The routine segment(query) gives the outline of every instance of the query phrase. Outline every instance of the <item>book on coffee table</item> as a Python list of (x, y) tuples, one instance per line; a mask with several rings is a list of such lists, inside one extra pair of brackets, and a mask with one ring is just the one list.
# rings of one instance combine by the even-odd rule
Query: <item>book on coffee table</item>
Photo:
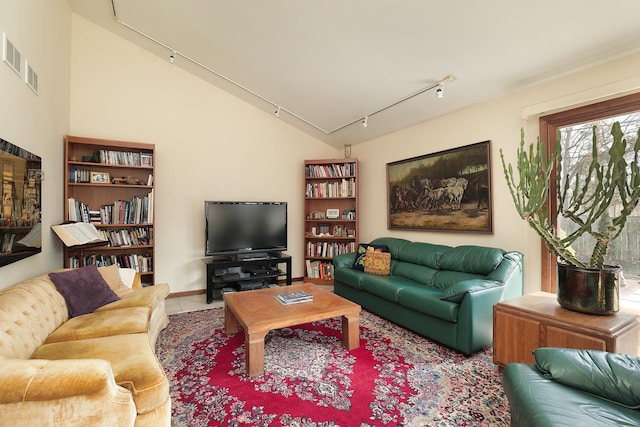
[(305, 291), (297, 291), (293, 292), (285, 293), (274, 296), (279, 302), (286, 305), (311, 301), (313, 300), (313, 295)]

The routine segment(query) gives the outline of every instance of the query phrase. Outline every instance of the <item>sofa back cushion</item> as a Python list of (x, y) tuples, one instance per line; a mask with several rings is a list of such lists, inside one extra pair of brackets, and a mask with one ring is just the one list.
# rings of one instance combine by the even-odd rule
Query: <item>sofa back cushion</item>
[(27, 359), (46, 339), (50, 334), (68, 319), (68, 309), (63, 298), (46, 274), (25, 281), (0, 291), (0, 359)]
[(382, 237), (371, 241), (370, 244), (383, 245), (387, 247), (389, 252), (391, 253), (392, 259), (397, 259), (399, 255), (398, 255), (402, 248), (411, 243), (409, 240), (397, 238), (386, 237)]
[(402, 247), (396, 258), (399, 260), (428, 267), (434, 269), (440, 269), (440, 259), (452, 249), (449, 246), (418, 242), (414, 242)]
[(485, 276), (492, 272), (502, 261), (504, 257), (505, 251), (495, 248), (475, 246), (458, 246), (449, 250), (441, 257), (439, 266), (441, 270), (446, 270), (483, 275)]

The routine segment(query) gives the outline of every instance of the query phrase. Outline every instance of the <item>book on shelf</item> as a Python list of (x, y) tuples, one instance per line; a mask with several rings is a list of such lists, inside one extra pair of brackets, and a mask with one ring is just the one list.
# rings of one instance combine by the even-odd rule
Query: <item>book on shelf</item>
[(56, 235), (60, 238), (67, 247), (82, 245), (93, 243), (107, 243), (108, 241), (103, 234), (99, 232), (93, 224), (82, 222), (75, 222), (77, 223), (72, 223), (56, 225), (51, 226)]
[(313, 295), (305, 291), (295, 291), (293, 292), (285, 293), (274, 296), (279, 302), (286, 305), (299, 303), (311, 301), (313, 300)]

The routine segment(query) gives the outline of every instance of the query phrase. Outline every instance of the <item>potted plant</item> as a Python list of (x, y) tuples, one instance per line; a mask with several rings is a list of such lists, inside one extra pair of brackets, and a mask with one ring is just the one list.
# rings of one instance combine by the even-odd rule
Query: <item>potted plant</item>
[[(608, 150), (608, 160), (599, 154), (595, 126), (592, 131), (592, 156), (586, 174), (563, 174), (560, 135), (554, 150), (547, 156), (545, 145), (539, 140), (525, 151), (524, 131), (522, 129), (520, 147), (517, 151), (516, 176), (512, 164), (506, 165), (502, 149), (500, 155), (507, 184), (519, 215), (532, 227), (543, 240), (547, 248), (558, 260), (558, 301), (563, 307), (577, 311), (595, 314), (613, 314), (618, 311), (619, 285), (621, 270), (620, 265), (605, 265), (605, 256), (610, 245), (620, 234), (628, 218), (640, 200), (640, 173), (638, 159), (640, 147), (640, 128), (632, 150), (625, 155), (628, 145), (619, 123), (615, 122), (610, 130), (613, 140)], [(571, 245), (583, 235), (592, 235), (594, 242), (590, 259), (578, 259)], [(561, 216), (571, 221), (575, 227), (557, 232), (557, 221)], [(551, 185), (556, 187), (557, 201), (554, 210), (550, 210)], [(632, 157), (632, 162), (626, 160)]]

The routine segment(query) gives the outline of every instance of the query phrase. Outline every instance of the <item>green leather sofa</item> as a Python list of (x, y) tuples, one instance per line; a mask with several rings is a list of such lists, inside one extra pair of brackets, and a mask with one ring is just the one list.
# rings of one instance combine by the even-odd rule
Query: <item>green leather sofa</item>
[(382, 237), (368, 243), (386, 246), (391, 254), (391, 270), (388, 276), (373, 275), (352, 268), (356, 256), (355, 252), (334, 257), (334, 293), (359, 304), (365, 309), (409, 329), (468, 355), (492, 344), (493, 332), (493, 305), (502, 300), (521, 296), (523, 292), (523, 255), (518, 252), (507, 252), (500, 249), (476, 246), (451, 247), (387, 237)]
[(626, 355), (600, 351), (553, 348), (540, 348), (533, 351), (537, 363), (532, 365), (515, 363), (507, 365), (504, 370), (503, 385), (511, 407), (511, 427), (593, 426), (640, 426), (640, 358)]

